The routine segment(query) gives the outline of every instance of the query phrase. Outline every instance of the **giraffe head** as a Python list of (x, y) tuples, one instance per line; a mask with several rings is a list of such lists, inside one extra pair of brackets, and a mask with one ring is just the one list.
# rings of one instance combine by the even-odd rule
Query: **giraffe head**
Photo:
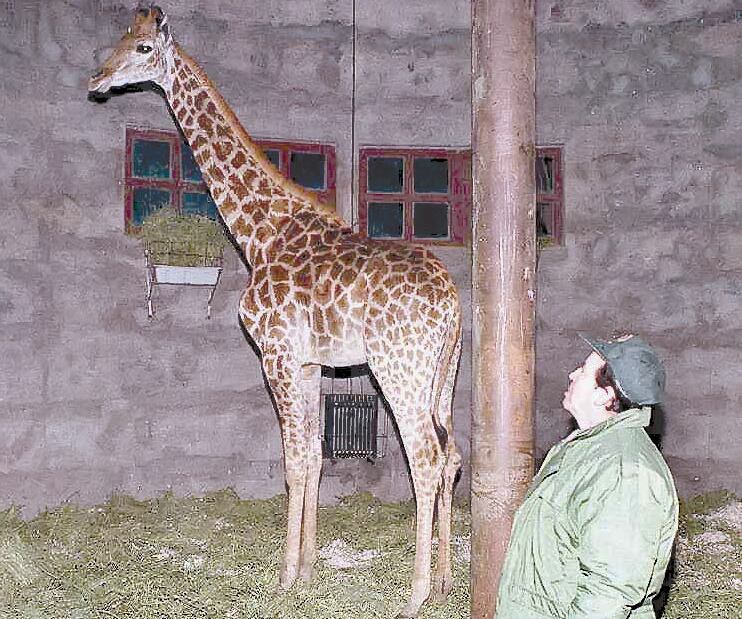
[(136, 10), (133, 25), (129, 27), (110, 56), (89, 81), (89, 93), (103, 95), (112, 88), (147, 82), (152, 82), (164, 88), (169, 77), (169, 59), (174, 45), (167, 21), (167, 17), (159, 7), (153, 5), (148, 7), (142, 6)]

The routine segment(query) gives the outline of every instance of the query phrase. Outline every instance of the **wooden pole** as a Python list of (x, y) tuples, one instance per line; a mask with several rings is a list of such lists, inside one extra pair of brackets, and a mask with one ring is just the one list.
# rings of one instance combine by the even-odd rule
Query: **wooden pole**
[(515, 509), (520, 503), (533, 475), (534, 337), (536, 241), (535, 236), (535, 40), (533, 0), (472, 0), (473, 18), (472, 52), (473, 56), (472, 104), (473, 108), (473, 170), (474, 186), (472, 298), (473, 312), (473, 397), (471, 498), (472, 526), (471, 615), (473, 619), (494, 619), (498, 585)]

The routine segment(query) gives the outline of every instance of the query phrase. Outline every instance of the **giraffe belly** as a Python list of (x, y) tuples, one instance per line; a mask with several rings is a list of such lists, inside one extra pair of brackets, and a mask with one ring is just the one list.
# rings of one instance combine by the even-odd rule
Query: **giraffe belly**
[(341, 367), (365, 364), (366, 358), (362, 330), (352, 333), (345, 333), (340, 337), (325, 336), (315, 334), (312, 343), (314, 362), (331, 367)]

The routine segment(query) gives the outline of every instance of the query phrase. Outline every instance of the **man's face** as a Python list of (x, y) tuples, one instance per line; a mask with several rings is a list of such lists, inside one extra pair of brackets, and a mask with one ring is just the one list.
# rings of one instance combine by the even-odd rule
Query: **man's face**
[(593, 408), (598, 387), (596, 378), (598, 373), (606, 364), (605, 360), (595, 352), (592, 352), (581, 366), (574, 370), (569, 376), (570, 383), (562, 401), (563, 407), (573, 415), (582, 411), (589, 411)]

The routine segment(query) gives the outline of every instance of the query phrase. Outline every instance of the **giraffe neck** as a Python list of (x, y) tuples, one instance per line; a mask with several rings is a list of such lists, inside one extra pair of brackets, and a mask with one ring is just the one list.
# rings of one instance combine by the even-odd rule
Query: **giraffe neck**
[(174, 46), (171, 68), (171, 79), (164, 89), (169, 106), (189, 145), (222, 218), (248, 262), (252, 265), (265, 260), (266, 249), (275, 236), (281, 220), (294, 214), (300, 209), (312, 209), (325, 214), (329, 220), (336, 224), (340, 223), (339, 219), (304, 190), (282, 177), (246, 132), (228, 105), (200, 67), (178, 47)]

